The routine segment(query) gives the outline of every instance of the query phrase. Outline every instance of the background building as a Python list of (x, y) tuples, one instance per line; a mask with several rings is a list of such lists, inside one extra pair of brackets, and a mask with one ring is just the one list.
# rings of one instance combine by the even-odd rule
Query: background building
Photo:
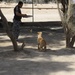
[[(33, 1), (31, 0), (0, 0), (2, 3), (2, 1), (7, 2), (15, 2), (22, 1), (26, 3), (31, 3)], [(33, 0), (34, 3), (46, 3), (51, 2), (55, 2), (55, 0)]]

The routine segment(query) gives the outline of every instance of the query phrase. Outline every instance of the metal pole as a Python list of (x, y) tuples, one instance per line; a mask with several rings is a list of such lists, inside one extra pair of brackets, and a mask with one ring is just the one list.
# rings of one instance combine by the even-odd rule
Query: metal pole
[(34, 4), (33, 0), (32, 1), (32, 22), (34, 22)]

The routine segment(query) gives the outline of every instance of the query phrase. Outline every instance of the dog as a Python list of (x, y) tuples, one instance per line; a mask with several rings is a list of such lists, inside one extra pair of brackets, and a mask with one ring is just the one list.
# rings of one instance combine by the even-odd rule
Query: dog
[(38, 46), (38, 50), (41, 51), (46, 51), (46, 42), (44, 38), (42, 36), (42, 32), (37, 32), (38, 36), (37, 38)]

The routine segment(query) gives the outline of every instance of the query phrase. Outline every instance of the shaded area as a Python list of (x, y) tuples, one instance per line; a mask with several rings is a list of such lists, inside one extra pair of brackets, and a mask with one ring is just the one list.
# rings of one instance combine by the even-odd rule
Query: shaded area
[[(47, 43), (48, 47), (58, 46), (62, 46), (63, 44), (61, 41), (65, 40), (65, 38), (62, 26), (61, 27), (61, 22), (40, 22), (42, 23), (38, 22), (40, 23), (36, 22), (32, 23), (31, 22), (29, 23), (22, 23), (21, 27), (21, 31), (19, 39), (19, 42), (25, 41), (27, 47), (28, 46), (37, 47), (37, 33), (38, 31), (42, 31), (43, 32), (43, 36), (45, 39)], [(6, 34), (3, 29), (2, 27), (0, 30), (0, 34), (1, 38), (0, 36), (0, 42), (3, 43), (9, 42), (10, 44), (11, 40), (7, 37), (6, 38)], [(12, 45), (8, 45), (10, 46), (6, 46), (5, 49), (6, 47), (10, 49), (11, 47), (12, 49)], [(12, 27), (12, 23), (9, 22), (10, 27), (10, 31)], [(61, 34), (61, 39), (60, 37)], [(59, 42), (58, 40), (59, 38)], [(49, 47), (48, 49), (50, 49)], [(4, 46), (3, 47), (4, 49)]]
[[(64, 71), (68, 73), (69, 72), (75, 71), (75, 69), (74, 69), (68, 66), (70, 66), (74, 64), (74, 62), (65, 62), (67, 61), (63, 62), (60, 62), (52, 61), (52, 56), (50, 55), (53, 55), (53, 53), (51, 51), (44, 53), (36, 51), (33, 51), (33, 48), (32, 50), (30, 49), (27, 50), (26, 48), (27, 52), (26, 50), (24, 54), (24, 51), (22, 52), (23, 51), (19, 52), (16, 53), (12, 51), (7, 51), (2, 53), (1, 51), (0, 54), (0, 74), (5, 75), (11, 75), (9, 74), (14, 75), (12, 74), (17, 75), (39, 75), (37, 74), (42, 75), (48, 75), (52, 73), (57, 73), (62, 72), (63, 74)], [(61, 51), (56, 51), (58, 52), (54, 52), (54, 56), (55, 54)], [(68, 54), (67, 52), (66, 56)], [(1, 57), (2, 54), (3, 57)], [(29, 52), (27, 51), (30, 50)], [(63, 55), (65, 55), (64, 53)], [(57, 59), (56, 57), (55, 59)], [(63, 50), (62, 51), (63, 53)], [(59, 54), (60, 56), (60, 53)]]
[[(52, 73), (52, 72), (55, 73), (63, 71), (68, 72), (74, 71), (72, 70), (74, 69), (70, 68), (67, 67), (73, 63), (65, 62), (60, 62), (62, 63), (56, 62), (40, 62), (26, 61), (22, 61), (24, 60), (18, 61), (14, 61), (10, 60), (12, 61), (4, 61), (6, 63), (2, 63), (2, 61), (0, 64), (5, 66), (2, 67), (1, 65), (0, 70), (0, 74), (5, 75), (6, 74), (7, 75), (11, 75), (9, 74), (14, 75), (12, 74), (17, 75), (39, 75), (37, 74), (42, 75), (48, 75)], [(58, 67), (59, 64), (60, 67)], [(7, 63), (9, 62), (9, 64)], [(14, 65), (14, 63), (15, 63), (15, 64)], [(8, 65), (5, 65), (6, 64)], [(12, 67), (12, 68), (11, 69), (11, 67)]]
[[(55, 23), (54, 25), (52, 21), (51, 25), (50, 23), (45, 23), (43, 22), (42, 25), (40, 25), (39, 27), (38, 23), (27, 23), (27, 26), (26, 24), (21, 26), (21, 31), (19, 39), (19, 41), (17, 42), (22, 43), (20, 42), (25, 41), (26, 45), (23, 51), (15, 52), (13, 50), (12, 45), (10, 40), (7, 36), (5, 32), (4, 32), (1, 27), (0, 34), (0, 74), (3, 75), (52, 75), (52, 73), (57, 74), (61, 74), (58, 72), (63, 72), (64, 74), (64, 71), (68, 73), (74, 71), (75, 71), (75, 68), (71, 67), (68, 66), (74, 66), (74, 61), (65, 60), (65, 58), (67, 59), (72, 57), (73, 59), (72, 55), (74, 55), (75, 54), (75, 50), (71, 49), (64, 48), (60, 47), (66, 45), (62, 42), (65, 40), (65, 37), (63, 29), (61, 25), (59, 23), (59, 25)], [(37, 33), (38, 31), (42, 31), (43, 32), (43, 36), (45, 39), (47, 43), (47, 51), (45, 52), (39, 52), (37, 48)], [(59, 48), (59, 47), (62, 49), (55, 50), (50, 48), (54, 47), (52, 48)], [(64, 63), (61, 58), (62, 56), (64, 60)], [(30, 25), (28, 24), (32, 24), (32, 26)], [(42, 26), (43, 24), (45, 25), (43, 26)], [(45, 26), (46, 24), (48, 25), (46, 26)], [(10, 28), (12, 27), (11, 25)]]

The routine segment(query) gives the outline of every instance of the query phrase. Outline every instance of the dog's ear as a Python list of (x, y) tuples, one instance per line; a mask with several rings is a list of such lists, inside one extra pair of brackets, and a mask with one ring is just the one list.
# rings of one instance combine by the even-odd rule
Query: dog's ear
[(39, 32), (36, 33), (39, 34)]

